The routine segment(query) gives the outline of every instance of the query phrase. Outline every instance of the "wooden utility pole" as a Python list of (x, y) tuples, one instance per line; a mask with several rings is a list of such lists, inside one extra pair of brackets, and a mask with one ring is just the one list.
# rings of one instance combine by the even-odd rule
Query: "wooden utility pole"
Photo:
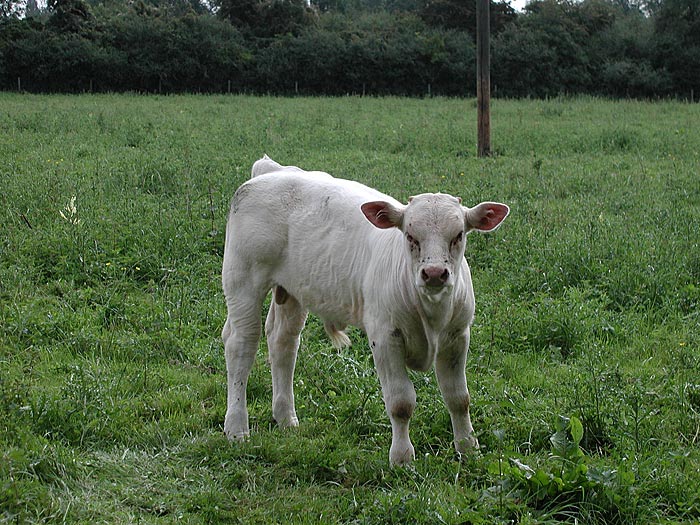
[(478, 157), (486, 157), (491, 155), (490, 128), (490, 12), (490, 0), (476, 0), (477, 34), (477, 82), (478, 132)]

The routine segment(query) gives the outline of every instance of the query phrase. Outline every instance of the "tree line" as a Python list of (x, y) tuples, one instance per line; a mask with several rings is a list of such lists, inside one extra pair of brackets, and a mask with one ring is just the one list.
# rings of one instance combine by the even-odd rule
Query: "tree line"
[[(150, 0), (51, 0), (42, 8), (34, 1), (0, 0), (0, 89), (45, 92), (119, 91), (160, 92), (233, 92), (324, 95), (369, 94), (472, 96), (475, 92), (475, 0), (311, 0)], [(598, 95), (640, 97), (700, 97), (700, 0), (533, 0), (519, 13), (502, 0), (491, 3), (492, 57), (492, 85), (495, 95), (513, 97), (587, 93)]]

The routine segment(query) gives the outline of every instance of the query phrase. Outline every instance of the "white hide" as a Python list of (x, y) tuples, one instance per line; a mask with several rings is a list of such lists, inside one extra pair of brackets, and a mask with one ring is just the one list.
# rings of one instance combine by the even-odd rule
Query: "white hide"
[(284, 167), (265, 156), (253, 165), (252, 179), (241, 185), (233, 197), (227, 228), (222, 277), (229, 315), (223, 330), (228, 372), (228, 404), (224, 429), (230, 439), (242, 439), (249, 435), (246, 388), (261, 331), (260, 312), (264, 298), (271, 289), (275, 290), (265, 327), (273, 379), (273, 416), (280, 426), (296, 426), (298, 422), (294, 408), (293, 377), (300, 333), (309, 310), (322, 319), (335, 347), (350, 344), (342, 329), (351, 324), (367, 332), (392, 428), (391, 465), (411, 462), (415, 452), (408, 436), (408, 423), (415, 406), (415, 392), (406, 369), (427, 370), (433, 366), (452, 420), (456, 448), (460, 453), (477, 445), (469, 415), (469, 396), (466, 384), (465, 367), (474, 302), (470, 273), (464, 256), (465, 236), (472, 228), (490, 232), (509, 214), (506, 205), (485, 202), (473, 208), (464, 208), (456, 197), (442, 194), (421, 194), (405, 205), (377, 191), (356, 182), (334, 178), (324, 172), (307, 172), (295, 167)]

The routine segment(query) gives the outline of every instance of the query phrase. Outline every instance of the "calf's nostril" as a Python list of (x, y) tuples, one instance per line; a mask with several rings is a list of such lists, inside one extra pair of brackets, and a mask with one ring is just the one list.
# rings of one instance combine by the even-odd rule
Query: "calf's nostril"
[(445, 269), (440, 276), (440, 280), (444, 283), (447, 282), (447, 281), (449, 277), (449, 273), (448, 269)]

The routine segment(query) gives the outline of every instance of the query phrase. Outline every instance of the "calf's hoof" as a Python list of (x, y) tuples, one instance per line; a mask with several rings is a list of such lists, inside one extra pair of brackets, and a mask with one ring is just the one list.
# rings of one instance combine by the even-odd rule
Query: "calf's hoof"
[(460, 454), (477, 451), (479, 448), (479, 443), (476, 437), (472, 435), (466, 437), (454, 442), (455, 447), (456, 451)]
[(235, 412), (234, 415), (227, 415), (224, 424), (224, 433), (230, 441), (240, 442), (244, 441), (250, 437), (250, 432), (247, 419), (247, 413), (245, 417), (236, 417)]
[(392, 445), (389, 456), (389, 462), (391, 467), (399, 467), (409, 465), (415, 458), (415, 453), (413, 444), (409, 443), (405, 445), (396, 446)]
[(250, 432), (239, 432), (241, 433), (227, 432), (225, 430), (225, 434), (229, 441), (234, 442), (243, 442), (247, 440), (250, 436)]
[(296, 416), (281, 418), (273, 418), (277, 424), (281, 429), (293, 428), (299, 426), (299, 422)]

